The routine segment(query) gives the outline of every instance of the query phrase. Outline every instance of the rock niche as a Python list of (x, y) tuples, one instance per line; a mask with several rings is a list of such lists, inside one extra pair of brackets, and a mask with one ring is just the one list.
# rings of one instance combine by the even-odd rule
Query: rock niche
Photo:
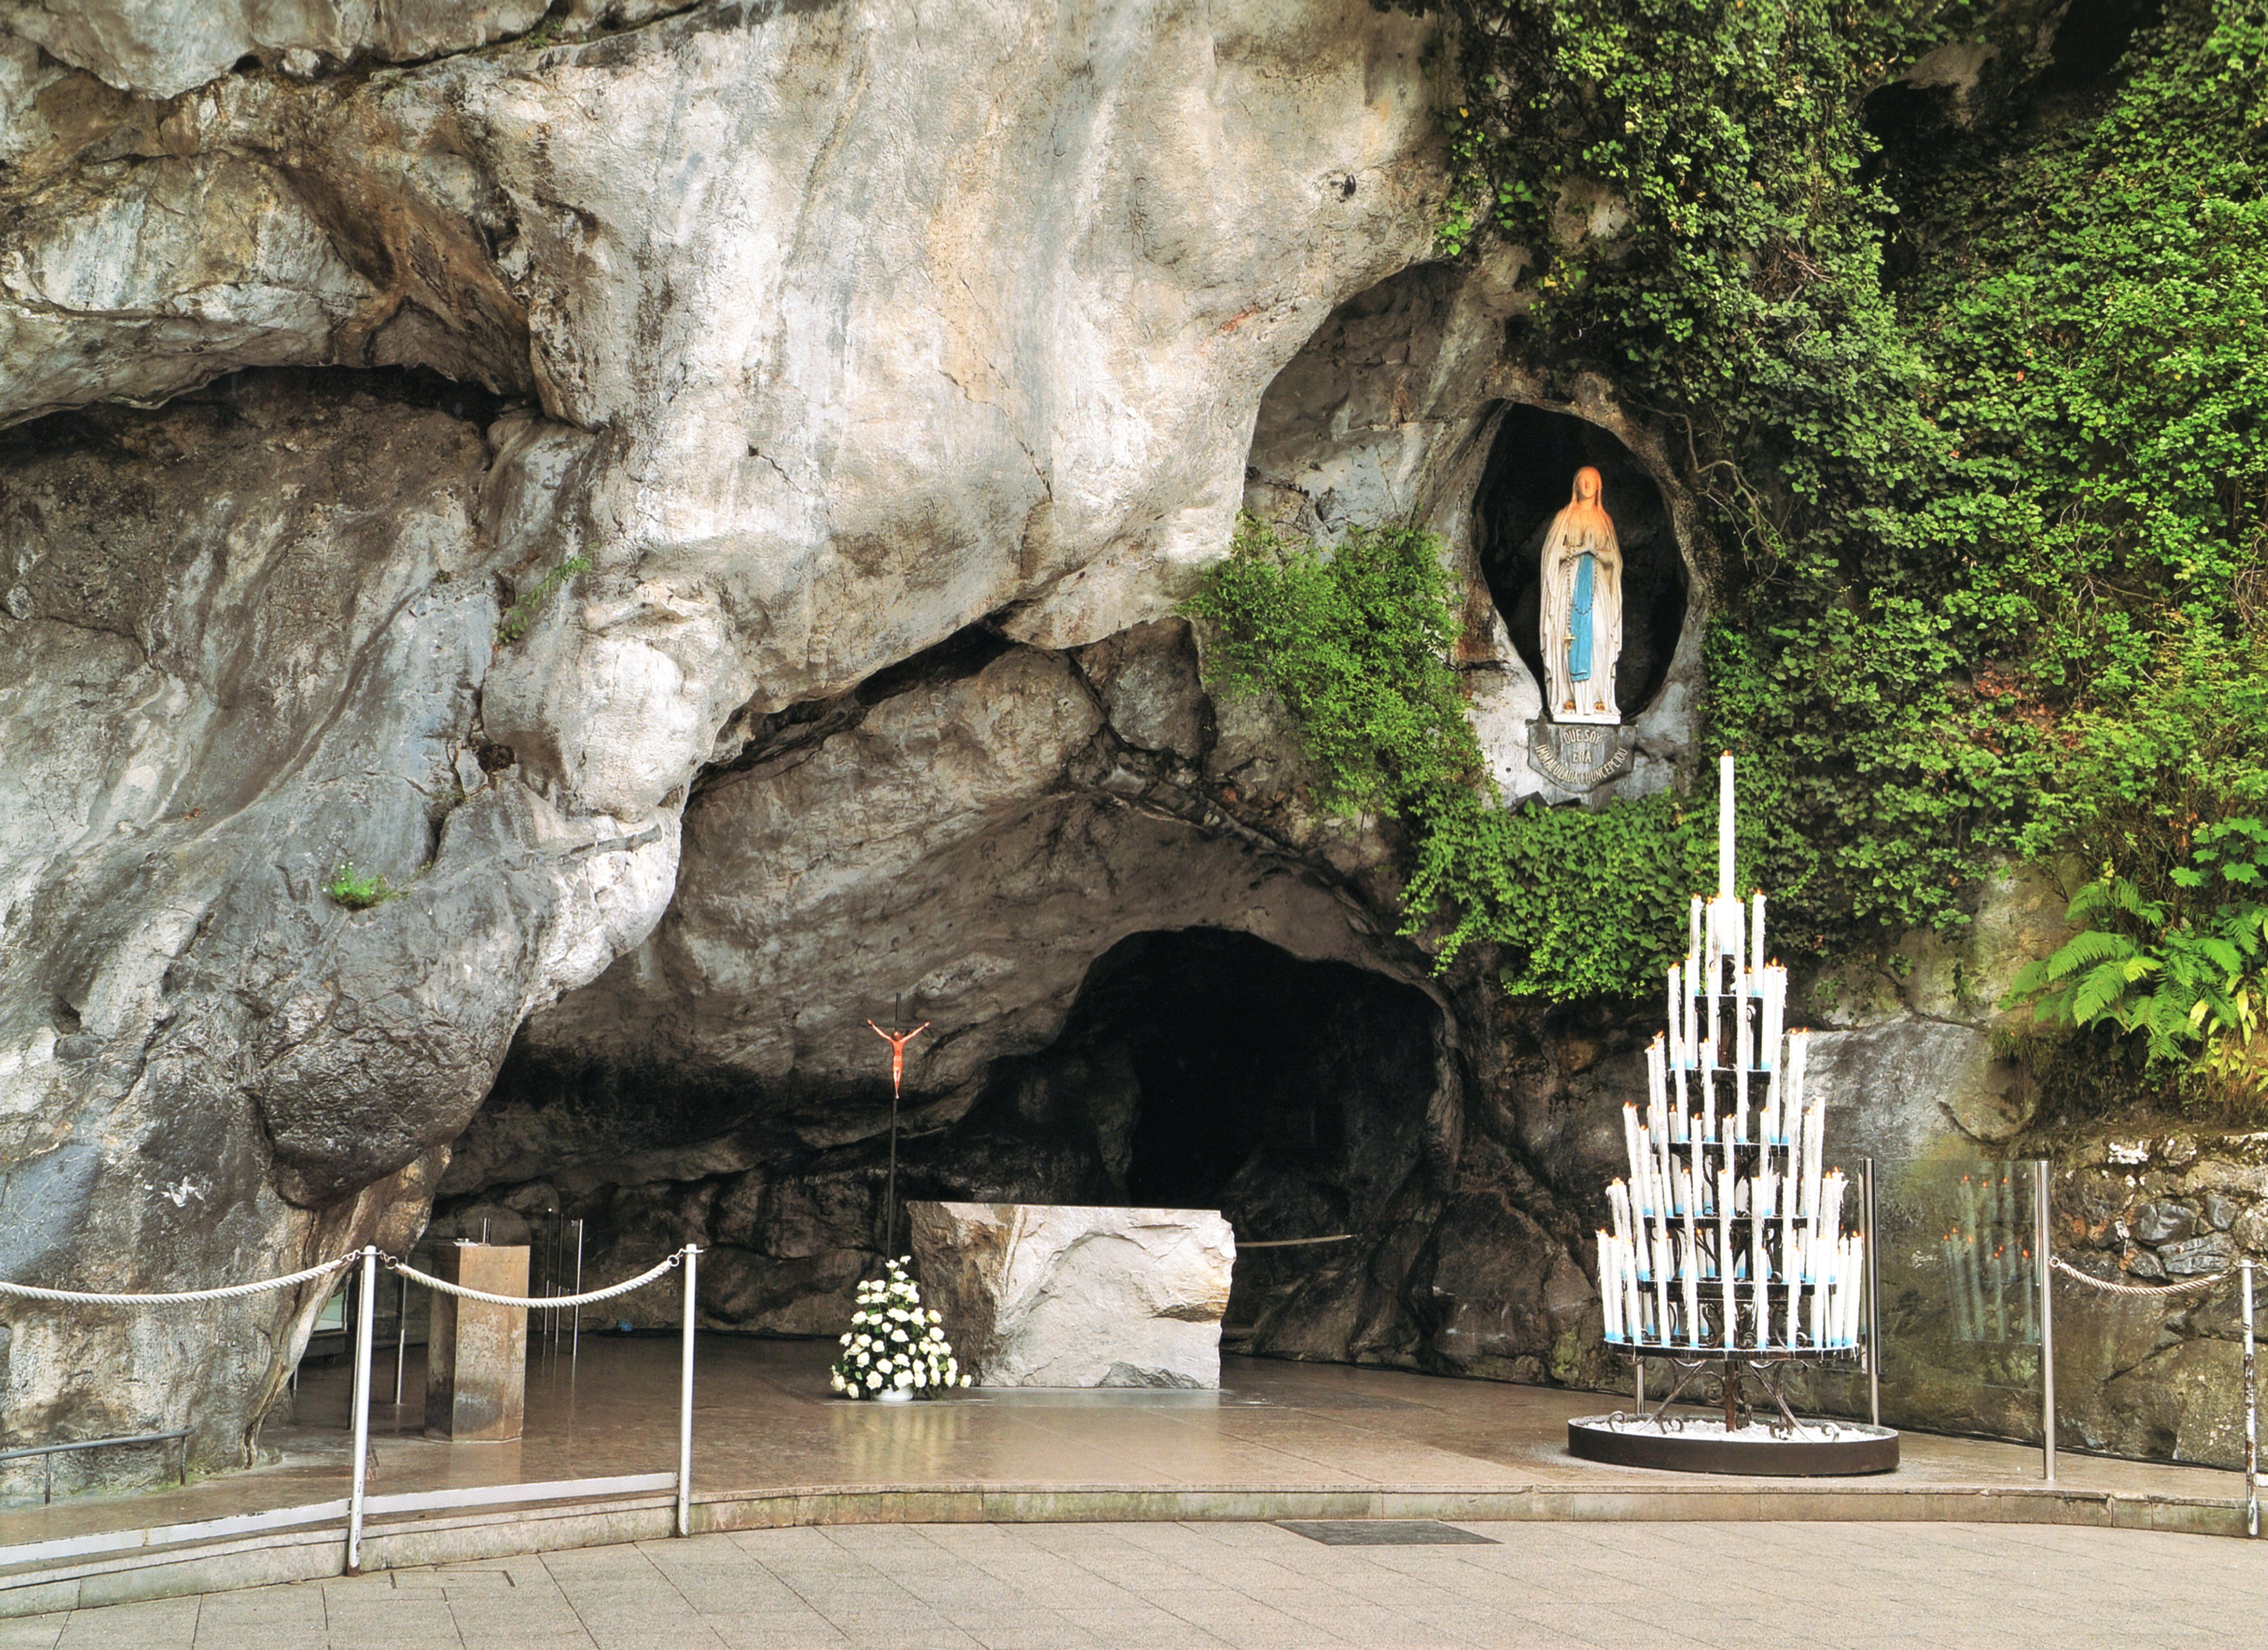
[(909, 1205), (912, 1246), (926, 1300), (943, 1314), (946, 1332), (980, 1387), (1219, 1388), (1220, 1325), (1229, 1296), (1236, 1242), (1227, 1220), (1213, 1211), (916, 1201)]

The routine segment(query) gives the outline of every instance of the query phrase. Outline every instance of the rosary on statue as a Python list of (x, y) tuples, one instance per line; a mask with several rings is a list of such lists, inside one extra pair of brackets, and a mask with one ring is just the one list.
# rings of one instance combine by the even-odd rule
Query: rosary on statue
[(877, 1035), (890, 1044), (893, 1092), (889, 1145), (889, 1163), (886, 1195), (885, 1255), (895, 1253), (895, 1185), (899, 1109), (906, 1045), (929, 1028), (927, 1020), (909, 1031), (897, 1032), (902, 999), (894, 999), (893, 1030), (885, 1031), (870, 1019), (865, 1022)]

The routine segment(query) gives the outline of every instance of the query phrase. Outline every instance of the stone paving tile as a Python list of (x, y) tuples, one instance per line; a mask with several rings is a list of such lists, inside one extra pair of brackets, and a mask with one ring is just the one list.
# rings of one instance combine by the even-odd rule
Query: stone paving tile
[(2129, 1532), (1982, 1526), (1466, 1525), (1500, 1542), (1498, 1547), (1325, 1549), (1271, 1525), (1167, 1525), (864, 1528), (753, 1532), (398, 1573), (0, 1623), (0, 1650), (417, 1650), (559, 1645), (575, 1650), (1766, 1650), (1787, 1643), (1815, 1650), (2059, 1650), (2132, 1641), (2166, 1650), (2259, 1645), (2268, 1567), (2249, 1543)]

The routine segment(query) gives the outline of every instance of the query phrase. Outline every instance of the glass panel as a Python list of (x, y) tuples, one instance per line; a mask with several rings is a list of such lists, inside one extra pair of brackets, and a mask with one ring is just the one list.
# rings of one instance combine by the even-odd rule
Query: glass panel
[(2032, 1165), (1975, 1160), (1877, 1162), (1878, 1262), (1881, 1292), (1882, 1383), (1885, 1420), (1949, 1431), (2038, 1437), (2040, 1310)]

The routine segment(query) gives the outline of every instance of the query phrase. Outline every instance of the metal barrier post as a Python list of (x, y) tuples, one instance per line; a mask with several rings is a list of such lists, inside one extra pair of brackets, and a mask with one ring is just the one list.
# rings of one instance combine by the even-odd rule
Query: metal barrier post
[(2243, 1331), (2242, 1379), (2245, 1407), (2244, 1463), (2248, 1536), (2258, 1536), (2259, 1529), (2257, 1459), (2257, 1381), (2254, 1326), (2253, 1263), (2249, 1258), (2242, 1263), (2241, 1285)]
[(690, 1492), (689, 1478), (692, 1458), (692, 1431), (696, 1289), (697, 1247), (689, 1243), (684, 1249), (684, 1300), (681, 1381), (680, 1447), (677, 1478), (676, 1534), (681, 1536), (689, 1536)]
[(361, 1285), (358, 1291), (356, 1366), (353, 1392), (353, 1463), (344, 1573), (350, 1576), (360, 1573), (361, 1541), (365, 1505), (374, 1304), (378, 1251), (374, 1246), (366, 1246), (362, 1256)]
[(397, 1315), (397, 1339), (394, 1402), (397, 1407), (403, 1402), (403, 1374), (406, 1357), (406, 1329), (409, 1280), (405, 1276), (400, 1279)]
[(1881, 1425), (1880, 1369), (1881, 1360), (1881, 1334), (1879, 1304), (1879, 1269), (1876, 1240), (1876, 1194), (1874, 1159), (1862, 1159), (1862, 1217), (1864, 1221), (1865, 1269), (1864, 1285), (1867, 1323), (1867, 1367), (1869, 1378), (1870, 1422), (1876, 1426)]
[(2035, 1244), (2040, 1310), (2040, 1353), (2042, 1377), (2043, 1478), (2048, 1484), (2056, 1482), (2057, 1425), (2052, 1310), (2051, 1229), (2051, 1164), (2045, 1159), (2034, 1161), (2036, 1232)]

